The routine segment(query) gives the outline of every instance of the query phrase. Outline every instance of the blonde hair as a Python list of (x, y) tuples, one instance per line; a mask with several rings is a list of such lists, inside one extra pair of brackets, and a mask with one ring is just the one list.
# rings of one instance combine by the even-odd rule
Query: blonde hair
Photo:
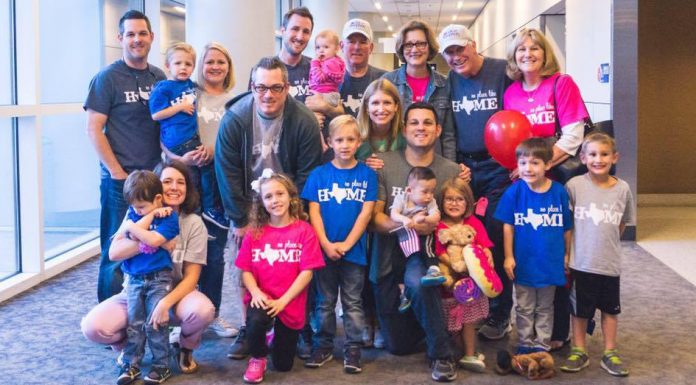
[(276, 181), (285, 187), (288, 193), (290, 200), (289, 214), (291, 218), (302, 220), (307, 220), (308, 216), (303, 210), (302, 203), (299, 196), (298, 190), (294, 183), (286, 175), (279, 173), (274, 173), (270, 176), (260, 178), (259, 183), (259, 191), (254, 193), (250, 218), (250, 224), (254, 232), (254, 236), (257, 240), (261, 236), (262, 228), (270, 222), (270, 216), (263, 203), (262, 191), (263, 185), (271, 181)]
[(316, 42), (319, 38), (323, 38), (328, 40), (332, 42), (337, 48), (339, 45), (339, 37), (334, 31), (326, 29), (328, 30), (323, 30), (318, 33), (315, 37), (315, 44), (316, 46)]
[(198, 83), (201, 88), (205, 83), (205, 75), (203, 70), (204, 66), (205, 58), (209, 51), (216, 50), (222, 53), (225, 57), (228, 63), (228, 72), (223, 82), (223, 87), (226, 92), (230, 90), (235, 86), (234, 68), (230, 53), (222, 44), (215, 42), (210, 42), (204, 46), (200, 59), (198, 69)]
[(343, 127), (348, 126), (353, 127), (356, 134), (361, 138), (361, 134), (357, 120), (353, 116), (348, 114), (343, 114), (345, 115), (340, 115), (331, 120), (329, 124), (328, 133), (329, 131), (329, 137), (333, 137), (338, 130)]
[(604, 132), (600, 131), (591, 131), (584, 139), (581, 148), (581, 153), (584, 154), (586, 153), (587, 147), (590, 143), (599, 143), (604, 144), (610, 146), (612, 153), (616, 153), (616, 145), (615, 141), (611, 136)]
[(424, 32), (428, 46), (428, 52), (427, 61), (432, 60), (437, 54), (439, 49), (439, 45), (432, 29), (426, 22), (419, 20), (412, 20), (403, 26), (398, 33), (395, 45), (395, 50), (399, 58), (402, 62), (406, 62), (403, 52), (403, 45), (404, 45), (407, 33), (416, 30)]
[(469, 184), (458, 177), (454, 177), (442, 183), (439, 205), (444, 215), (444, 197), (446, 191), (451, 190), (458, 194), (463, 196), (466, 203), (466, 209), (463, 216), (467, 218), (474, 214), (474, 206), (475, 204), (473, 192)]
[(516, 62), (515, 54), (519, 46), (523, 44), (525, 39), (529, 38), (543, 50), (544, 54), (544, 60), (539, 74), (544, 78), (548, 77), (560, 71), (559, 65), (552, 48), (545, 37), (543, 33), (536, 29), (530, 28), (524, 28), (517, 33), (508, 49), (507, 56), (507, 63), (506, 74), (513, 80), (521, 80), (522, 74)]
[(392, 120), (389, 137), (389, 143), (387, 148), (390, 148), (392, 143), (396, 141), (403, 129), (402, 108), (401, 100), (398, 91), (394, 85), (388, 80), (381, 78), (372, 82), (366, 89), (363, 95), (357, 119), (361, 135), (362, 141), (369, 141), (370, 133), (372, 130), (372, 122), (369, 116), (369, 99), (375, 94), (380, 91), (386, 94), (392, 98), (397, 107), (394, 117)]
[(182, 51), (191, 55), (193, 60), (193, 64), (195, 64), (196, 56), (195, 50), (190, 44), (183, 42), (175, 42), (170, 46), (169, 46), (165, 54), (166, 58), (166, 63), (169, 64), (171, 59), (173, 55), (176, 51)]

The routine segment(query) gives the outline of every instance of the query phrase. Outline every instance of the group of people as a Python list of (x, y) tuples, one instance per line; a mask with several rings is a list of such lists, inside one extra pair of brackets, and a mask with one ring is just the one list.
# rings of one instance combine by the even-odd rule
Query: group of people
[[(333, 359), (337, 303), (340, 297), (345, 335), (343, 365), (346, 373), (362, 372), (361, 349), (368, 346), (383, 347), (396, 356), (425, 350), (432, 363), (432, 380), (454, 381), (458, 366), (477, 372), (485, 371), (485, 357), (476, 350), (476, 334), (485, 339), (503, 339), (510, 331), (514, 291), (516, 300), (517, 353), (557, 350), (567, 343), (572, 312), (572, 350), (560, 369), (573, 373), (589, 365), (584, 333), (599, 308), (606, 350), (600, 365), (613, 375), (628, 375), (616, 350), (617, 316), (619, 312), (620, 234), (634, 219), (633, 200), (626, 183), (609, 174), (618, 157), (613, 139), (602, 132), (585, 136), (584, 124), (588, 116), (578, 88), (569, 75), (561, 75), (553, 51), (540, 31), (523, 28), (514, 38), (506, 60), (480, 56), (471, 32), (462, 25), (449, 25), (437, 36), (427, 23), (413, 20), (402, 27), (396, 39), (396, 53), (404, 64), (390, 73), (367, 64), (373, 47), (371, 26), (363, 19), (349, 19), (340, 35), (328, 30), (316, 34), (314, 60), (302, 55), (313, 33), (314, 19), (306, 7), (292, 9), (282, 18), (282, 47), (277, 56), (261, 58), (250, 73), (249, 91), (233, 97), (234, 75), (230, 53), (217, 42), (206, 45), (200, 55), (197, 83), (191, 80), (197, 57), (192, 46), (177, 42), (166, 53), (167, 76), (146, 60), (154, 37), (146, 15), (129, 10), (118, 23), (123, 56), (93, 78), (85, 106), (88, 116), (88, 133), (101, 162), (101, 258), (98, 283), (99, 304), (82, 319), (84, 336), (120, 351), (118, 385), (128, 384), (138, 379), (146, 340), (154, 356), (145, 383), (161, 383), (171, 376), (169, 342), (174, 344), (180, 371), (193, 374), (199, 366), (192, 355), (208, 326), (222, 336), (237, 336), (227, 355), (234, 359), (249, 359), (243, 380), (253, 384), (264, 380), (269, 352), (276, 372), (290, 371), (296, 355), (305, 359), (305, 367), (317, 369)], [(461, 303), (447, 286), (439, 265), (451, 261), (439, 232), (460, 224), (470, 225), (474, 234), (472, 243), (481, 249), (503, 283), (500, 295), (490, 299), (481, 294)], [(490, 157), (483, 140), (486, 121), (501, 108), (519, 111), (529, 119), (535, 137), (517, 147), (517, 169), (507, 170)], [(226, 299), (238, 303), (245, 325), (233, 329), (219, 315), (226, 248), (235, 266), (230, 278), (242, 296)], [(578, 152), (590, 172), (563, 185), (546, 177), (554, 168)], [(451, 69), (445, 77), (427, 63), (440, 53)], [(416, 235), (401, 241), (399, 232)], [(172, 337), (169, 325), (181, 326)]]

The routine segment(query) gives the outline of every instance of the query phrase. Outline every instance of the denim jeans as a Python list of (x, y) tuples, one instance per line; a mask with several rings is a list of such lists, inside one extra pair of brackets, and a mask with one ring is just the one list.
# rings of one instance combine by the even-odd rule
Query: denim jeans
[(316, 306), (315, 311), (318, 322), (318, 330), (313, 339), (313, 348), (328, 349), (333, 350), (336, 331), (336, 317), (335, 310), (340, 287), (340, 295), (343, 312), (343, 321), (346, 338), (344, 346), (362, 346), (362, 330), (364, 326), (364, 318), (361, 294), (366, 276), (366, 267), (342, 260), (334, 261), (325, 258), (326, 266), (314, 272), (314, 283), (316, 287)]
[(128, 321), (127, 334), (127, 343), (124, 350), (124, 362), (134, 366), (139, 366), (144, 354), (146, 337), (153, 356), (152, 367), (168, 367), (169, 351), (169, 334), (168, 325), (159, 325), (156, 330), (150, 322), (152, 313), (159, 301), (167, 295), (172, 288), (172, 282), (173, 278), (171, 270), (163, 270), (151, 273), (128, 276), (126, 288)]
[(100, 185), (100, 201), (101, 205), (100, 222), (100, 237), (101, 253), (97, 287), (98, 301), (101, 302), (121, 292), (123, 281), (123, 274), (120, 267), (121, 261), (111, 261), (109, 258), (109, 250), (111, 239), (119, 228), (126, 214), (128, 206), (123, 195), (123, 188), (125, 180), (115, 180), (108, 177), (102, 177)]
[[(276, 370), (281, 372), (290, 371), (293, 365), (300, 331), (288, 328), (279, 318), (268, 316), (265, 310), (248, 306), (246, 323), (247, 327), (247, 340), (251, 357), (256, 358), (263, 358), (267, 356), (270, 349), (272, 358), (273, 365)], [(272, 326), (274, 329), (274, 336), (271, 348), (266, 345), (266, 333)]]
[[(221, 204), (220, 194), (218, 188), (213, 163), (211, 162), (205, 165), (197, 167), (193, 166), (189, 167), (192, 179), (200, 195), (201, 201), (201, 205), (204, 211), (218, 207), (222, 207)], [(168, 150), (179, 156), (183, 156), (187, 152), (194, 150), (201, 145), (200, 137), (197, 135), (187, 141)]]
[(207, 243), (207, 263), (203, 266), (198, 283), (200, 291), (208, 297), (215, 307), (215, 315), (218, 317), (220, 308), (221, 302), (225, 263), (224, 258), (224, 251), (227, 243), (228, 231), (223, 229), (204, 220), (209, 235), (215, 239), (209, 239)]
[(426, 266), (422, 258), (407, 258), (404, 281), (408, 294), (412, 301), (411, 310), (400, 314), (398, 310), (400, 292), (397, 283), (398, 279), (392, 272), (381, 278), (375, 288), (375, 295), (381, 330), (384, 337), (387, 349), (393, 354), (399, 355), (415, 353), (422, 350), (422, 343), (424, 336), (427, 347), (427, 354), (429, 359), (452, 359), (456, 357), (457, 353), (447, 332), (438, 287), (424, 287), (420, 286), (420, 280), (426, 271)]

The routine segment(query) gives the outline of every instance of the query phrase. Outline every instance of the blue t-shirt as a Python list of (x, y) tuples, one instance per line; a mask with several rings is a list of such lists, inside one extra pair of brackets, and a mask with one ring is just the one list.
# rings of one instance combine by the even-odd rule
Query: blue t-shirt
[[(363, 163), (359, 163), (351, 169), (338, 169), (330, 162), (314, 169), (309, 176), (302, 193), (301, 197), (307, 201), (319, 203), (325, 231), (328, 240), (332, 242), (340, 242), (345, 240), (355, 224), (365, 202), (377, 200), (377, 174)], [(359, 241), (344, 255), (343, 260), (360, 265), (366, 265), (367, 243), (367, 232), (364, 232)]]
[[(172, 263), (170, 255), (166, 249), (159, 247), (155, 253), (151, 254), (141, 253), (123, 261), (121, 267), (124, 273), (131, 274), (145, 274), (172, 268)], [(168, 241), (176, 237), (179, 233), (179, 223), (178, 216), (174, 211), (169, 216), (161, 218), (154, 218), (148, 230), (157, 232), (161, 235)], [(143, 217), (134, 212), (133, 207), (128, 207), (127, 218), (135, 223)]]
[(494, 217), (499, 220), (514, 227), (514, 243), (513, 247), (516, 264), (515, 273), (515, 279), (517, 283), (525, 286), (536, 287), (557, 286), (565, 284), (564, 267), (564, 257), (565, 253), (564, 232), (572, 229), (573, 225), (568, 195), (564, 187), (557, 182), (553, 182), (549, 190), (543, 193), (533, 192), (524, 181), (518, 180), (505, 191), (498, 204)]
[[(151, 93), (149, 103), (151, 113), (153, 114), (175, 105), (183, 102), (187, 99), (194, 103), (196, 98), (195, 89), (195, 84), (189, 79), (185, 81), (171, 80), (165, 80), (157, 83)], [(197, 133), (197, 115), (194, 108), (193, 116), (183, 112), (179, 112), (168, 118), (160, 120), (160, 141), (169, 149), (186, 142), (194, 137)]]

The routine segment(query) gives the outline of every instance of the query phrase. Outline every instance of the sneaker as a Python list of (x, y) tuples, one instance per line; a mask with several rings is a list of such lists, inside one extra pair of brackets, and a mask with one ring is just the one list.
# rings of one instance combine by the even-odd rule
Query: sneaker
[(374, 328), (370, 325), (366, 325), (363, 330), (362, 333), (362, 339), (363, 347), (368, 348), (373, 347), (374, 342), (375, 332)]
[(249, 354), (249, 350), (246, 338), (246, 329), (243, 325), (239, 330), (237, 337), (235, 341), (231, 346), (227, 354), (227, 357), (232, 359), (239, 360), (245, 359)]
[(360, 347), (356, 346), (351, 346), (344, 349), (344, 371), (349, 374), (356, 374), (362, 372), (361, 357), (361, 352)]
[(186, 374), (190, 374), (196, 372), (198, 368), (198, 364), (196, 362), (193, 357), (193, 350), (185, 348), (180, 348), (178, 355), (178, 361), (179, 367), (182, 373)]
[(238, 336), (239, 330), (230, 325), (228, 322), (221, 317), (216, 317), (213, 321), (208, 327), (209, 330), (214, 331), (217, 336), (227, 338)]
[(467, 370), (474, 372), (481, 373), (485, 372), (486, 366), (484, 361), (485, 357), (483, 354), (477, 354), (473, 356), (465, 356), (461, 358), (458, 362), (461, 367)]
[(229, 231), (229, 226), (230, 224), (229, 220), (225, 216), (224, 211), (220, 208), (214, 208), (203, 211), (202, 216), (204, 219), (221, 228)]
[(160, 384), (164, 382), (169, 378), (170, 378), (172, 374), (171, 370), (167, 367), (153, 367), (151, 371), (148, 374), (143, 380), (146, 385), (151, 385)]
[(508, 320), (501, 323), (489, 318), (484, 325), (480, 328), (478, 332), (479, 336), (489, 340), (499, 340), (503, 338), (513, 330)]
[(400, 302), (398, 308), (398, 312), (402, 313), (406, 312), (411, 306), (411, 299), (406, 296), (403, 292), (400, 296)]
[(439, 359), (434, 361), (432, 368), (431, 378), (438, 382), (449, 382), (454, 381), (457, 377), (457, 372), (454, 363), (450, 360), (443, 360)]
[(425, 275), (421, 278), (420, 282), (422, 286), (427, 287), (434, 286), (438, 286), (444, 283), (446, 279), (440, 270), (438, 266), (430, 266), (427, 271)]
[(137, 367), (128, 365), (124, 365), (119, 372), (119, 375), (117, 379), (117, 385), (126, 385), (131, 383), (137, 380), (137, 379), (141, 374), (141, 370)]
[(382, 335), (381, 330), (379, 327), (375, 328), (373, 346), (376, 349), (384, 349), (385, 347), (385, 342), (383, 334)]
[(296, 353), (297, 357), (303, 360), (307, 360), (311, 357), (312, 353), (312, 349), (311, 336), (306, 335), (302, 334), (298, 340)]
[(304, 366), (308, 368), (318, 368), (322, 366), (326, 363), (333, 359), (333, 354), (330, 350), (324, 349), (314, 349), (311, 353), (310, 357), (305, 361)]
[(124, 350), (121, 350), (119, 354), (116, 359), (116, 363), (119, 368), (123, 368), (126, 366), (124, 360)]
[(248, 365), (243, 377), (244, 381), (247, 383), (255, 384), (263, 381), (266, 369), (267, 363), (267, 358), (250, 358)]
[(177, 347), (179, 346), (181, 327), (173, 327), (170, 332), (169, 335), (169, 341), (170, 345)]
[(589, 367), (589, 358), (586, 352), (582, 349), (577, 347), (572, 347), (570, 353), (561, 367), (560, 365), (560, 370), (566, 372), (573, 373), (578, 372), (584, 368)]
[(629, 372), (624, 366), (620, 358), (616, 349), (608, 350), (605, 351), (600, 363), (600, 366), (607, 371), (611, 375), (623, 377), (628, 376)]

